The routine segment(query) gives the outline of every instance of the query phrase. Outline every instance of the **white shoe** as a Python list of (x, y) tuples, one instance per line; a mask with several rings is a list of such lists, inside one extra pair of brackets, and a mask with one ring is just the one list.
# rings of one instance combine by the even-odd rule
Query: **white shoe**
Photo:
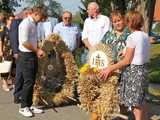
[(29, 108), (30, 107), (24, 107), (26, 108), (21, 108), (19, 109), (19, 113), (26, 117), (32, 117), (33, 115)]
[(45, 112), (43, 110), (35, 107), (36, 106), (31, 106), (30, 109), (33, 113), (37, 114)]
[(7, 92), (11, 91), (10, 90), (8, 86), (9, 85), (2, 85), (2, 89)]
[(12, 86), (13, 90), (15, 87), (14, 83)]

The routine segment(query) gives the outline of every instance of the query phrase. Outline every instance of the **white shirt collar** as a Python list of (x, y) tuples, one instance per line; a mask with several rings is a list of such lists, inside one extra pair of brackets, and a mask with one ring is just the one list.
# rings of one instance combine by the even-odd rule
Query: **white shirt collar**
[(36, 23), (32, 17), (30, 16), (28, 16), (29, 20), (34, 23), (36, 24)]
[(89, 17), (91, 20), (98, 20), (96, 19), (100, 18), (100, 14), (99, 14), (95, 17), (97, 18), (91, 19), (93, 18)]
[(62, 24), (62, 25), (66, 27), (68, 27), (72, 26), (72, 22), (70, 25), (65, 25), (63, 21)]

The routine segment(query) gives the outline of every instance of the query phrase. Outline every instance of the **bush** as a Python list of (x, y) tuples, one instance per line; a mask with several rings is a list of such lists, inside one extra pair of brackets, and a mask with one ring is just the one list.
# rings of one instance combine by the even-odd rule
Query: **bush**
[(150, 61), (149, 64), (149, 82), (154, 83), (160, 83), (160, 51), (159, 53), (160, 49), (160, 44), (152, 44), (151, 47)]

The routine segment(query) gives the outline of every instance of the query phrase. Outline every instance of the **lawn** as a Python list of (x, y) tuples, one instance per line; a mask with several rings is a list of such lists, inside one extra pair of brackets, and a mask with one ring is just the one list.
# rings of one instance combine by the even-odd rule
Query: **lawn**
[(160, 84), (160, 44), (151, 44), (150, 60), (149, 65), (149, 81), (150, 85), (149, 83), (148, 93), (152, 96), (151, 99), (158, 99), (156, 98), (160, 99), (159, 96), (160, 98), (160, 86), (159, 88)]
[(150, 83), (159, 83), (160, 85), (160, 44), (151, 44), (150, 60), (149, 65), (149, 79)]

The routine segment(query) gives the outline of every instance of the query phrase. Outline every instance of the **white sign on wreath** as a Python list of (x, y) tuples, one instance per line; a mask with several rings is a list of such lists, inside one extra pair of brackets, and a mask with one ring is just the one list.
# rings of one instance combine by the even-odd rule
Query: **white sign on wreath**
[(96, 67), (98, 69), (102, 69), (107, 67), (112, 64), (112, 55), (110, 47), (104, 44), (99, 44), (90, 49), (88, 57), (88, 64), (92, 67)]
[(99, 69), (102, 69), (107, 67), (108, 65), (108, 61), (107, 57), (105, 53), (101, 51), (95, 51), (91, 56), (89, 63), (91, 67), (95, 67)]

